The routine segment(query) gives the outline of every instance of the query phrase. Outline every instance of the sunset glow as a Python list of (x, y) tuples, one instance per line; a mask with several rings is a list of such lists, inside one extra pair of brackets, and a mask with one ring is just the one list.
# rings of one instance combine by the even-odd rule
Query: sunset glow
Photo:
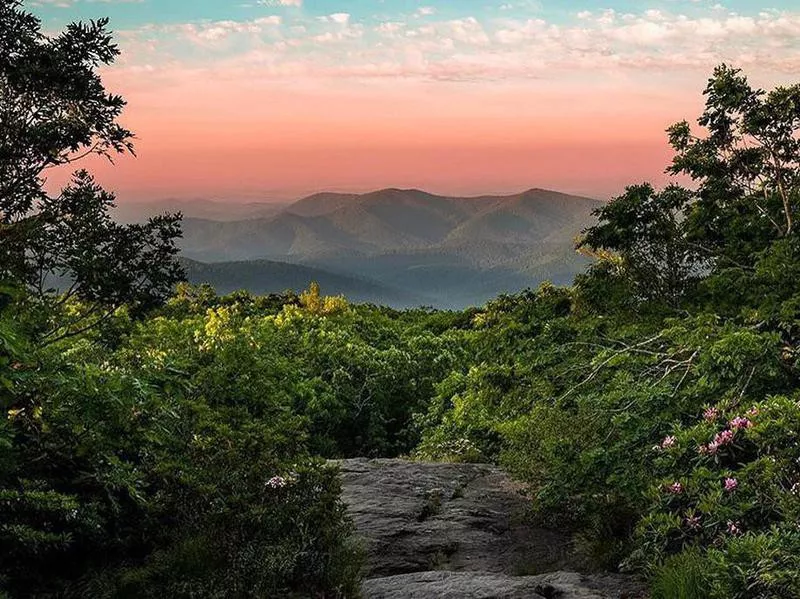
[[(800, 9), (795, 2), (773, 0), (769, 8), (749, 1), (577, 1), (429, 0), (418, 5), (400, 1), (264, 0), (247, 2), (156, 0), (127, 1), (41, 0), (28, 5), (42, 17), (46, 30), (55, 32), (70, 20), (108, 15), (123, 53), (116, 65), (104, 73), (107, 87), (130, 102), (123, 122), (137, 133), (137, 158), (121, 158), (115, 166), (97, 165), (98, 178), (124, 201), (168, 196), (266, 200), (297, 196), (322, 189), (363, 190), (385, 187), (419, 187), (443, 193), (474, 194), (544, 187), (601, 197), (618, 193), (625, 184), (645, 179), (661, 182), (670, 155), (663, 130), (674, 121), (696, 117), (703, 101), (699, 93), (714, 65), (726, 61), (746, 69), (756, 85), (767, 87), (787, 81), (800, 69)], [(64, 176), (56, 174), (50, 184), (59, 185)]]

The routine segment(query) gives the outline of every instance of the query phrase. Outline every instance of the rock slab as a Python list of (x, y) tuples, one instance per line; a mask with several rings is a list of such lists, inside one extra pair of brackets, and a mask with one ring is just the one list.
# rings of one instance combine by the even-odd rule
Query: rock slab
[(557, 572), (536, 576), (512, 576), (501, 574), (466, 572), (431, 571), (366, 580), (363, 586), (364, 597), (368, 599), (559, 599), (599, 599), (635, 597), (639, 594), (630, 584), (614, 577), (599, 577), (585, 576), (571, 572)]
[(640, 597), (638, 586), (624, 577), (606, 576), (587, 576), (563, 570), (571, 569), (570, 543), (567, 535), (530, 525), (526, 516), (530, 503), (522, 488), (495, 466), (478, 464), (423, 463), (392, 459), (359, 459), (340, 460), (344, 499), (366, 553), (365, 581), (363, 589), (365, 599), (435, 599), (460, 598), (490, 599), (499, 598), (618, 599)]

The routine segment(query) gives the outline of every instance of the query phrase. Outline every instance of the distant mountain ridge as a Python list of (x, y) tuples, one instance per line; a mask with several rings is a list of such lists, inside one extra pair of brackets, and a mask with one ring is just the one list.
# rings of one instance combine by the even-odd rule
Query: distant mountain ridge
[(241, 289), (246, 289), (255, 294), (266, 294), (287, 291), (299, 292), (307, 288), (312, 280), (319, 283), (328, 295), (346, 295), (351, 301), (373, 303), (388, 303), (392, 305), (404, 307), (417, 306), (426, 303), (426, 298), (389, 287), (378, 282), (357, 277), (337, 274), (320, 269), (301, 265), (264, 260), (236, 262), (202, 263), (186, 258), (180, 258), (190, 283), (197, 284), (203, 283), (212, 285), (218, 293), (226, 294)]
[(177, 198), (167, 198), (142, 202), (121, 202), (116, 205), (113, 211), (114, 216), (118, 221), (126, 223), (136, 223), (145, 221), (149, 217), (167, 212), (172, 213), (180, 212), (186, 217), (222, 221), (230, 221), (269, 217), (278, 213), (290, 203), (285, 201), (265, 202), (251, 202), (243, 203), (218, 201), (199, 198), (195, 199)]
[[(369, 281), (386, 294), (386, 303), (396, 304), (419, 299), (440, 307), (456, 307), (483, 302), (499, 293), (514, 292), (547, 279), (567, 284), (588, 262), (574, 253), (574, 239), (592, 220), (592, 212), (602, 204), (597, 200), (536, 188), (508, 196), (448, 197), (414, 189), (391, 188), (363, 194), (318, 193), (279, 208), (269, 215), (251, 208), (252, 217), (239, 219), (205, 218), (184, 218), (181, 247), (184, 257), (205, 263), (228, 262), (227, 270), (239, 269), (255, 276), (250, 261), (262, 260), (261, 271), (276, 271), (265, 262), (292, 264), (322, 271), (349, 280)], [(259, 276), (259, 291), (282, 290), (263, 285), (264, 277)], [(244, 277), (241, 282), (252, 288), (255, 279)]]
[(505, 244), (527, 244), (571, 241), (600, 203), (596, 200), (536, 189), (510, 196), (484, 196), (468, 198), (440, 196), (417, 190), (387, 189), (366, 194), (317, 194), (304, 198), (269, 217), (223, 222), (210, 219), (186, 218), (183, 250), (190, 256), (213, 261), (264, 258), (282, 260), (291, 255), (305, 261), (333, 253), (380, 254), (388, 252), (456, 248), (465, 243), (490, 242)]

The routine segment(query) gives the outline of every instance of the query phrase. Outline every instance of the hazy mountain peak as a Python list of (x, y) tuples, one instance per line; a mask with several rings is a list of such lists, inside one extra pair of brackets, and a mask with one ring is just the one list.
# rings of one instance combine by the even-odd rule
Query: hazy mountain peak
[[(500, 293), (517, 291), (547, 278), (565, 284), (585, 265), (573, 250), (573, 238), (591, 222), (591, 211), (601, 204), (595, 200), (537, 188), (506, 196), (453, 197), (435, 195), (419, 189), (388, 188), (362, 194), (321, 192), (304, 198), (269, 217), (228, 222), (188, 219), (184, 223), (183, 255), (206, 262), (267, 260), (318, 268), (332, 274), (369, 280), (388, 289), (401, 290), (409, 296), (430, 298), (431, 305), (461, 306), (482, 301)], [(239, 281), (261, 291), (268, 290), (271, 284), (286, 280), (274, 263), (257, 265), (231, 264), (220, 271), (194, 268), (194, 276), (220, 279), (222, 271), (229, 284)], [(294, 282), (321, 273), (293, 270)], [(351, 279), (343, 279), (345, 287), (356, 289)], [(387, 295), (387, 304), (396, 301), (396, 291), (392, 299)]]
[(288, 202), (249, 202), (245, 203), (197, 198), (165, 198), (146, 201), (138, 201), (118, 202), (113, 212), (114, 218), (121, 222), (127, 223), (142, 222), (153, 216), (167, 212), (172, 213), (181, 212), (185, 218), (204, 219), (218, 221), (232, 221), (271, 217), (288, 207)]

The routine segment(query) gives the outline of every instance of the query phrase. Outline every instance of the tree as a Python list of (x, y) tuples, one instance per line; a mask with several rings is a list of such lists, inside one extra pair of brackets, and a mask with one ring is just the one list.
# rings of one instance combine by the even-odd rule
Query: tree
[(649, 183), (630, 187), (624, 193), (596, 211), (600, 223), (586, 230), (579, 246), (595, 250), (610, 250), (619, 256), (623, 273), (631, 279), (635, 293), (640, 300), (658, 299), (676, 306), (696, 281), (702, 269), (702, 258), (686, 239), (683, 212), (693, 199), (690, 190), (674, 185), (658, 193)]
[(705, 136), (696, 135), (686, 120), (668, 128), (669, 141), (676, 153), (668, 170), (669, 174), (688, 176), (694, 183), (691, 189), (674, 184), (657, 193), (649, 184), (633, 186), (596, 212), (600, 222), (586, 231), (580, 246), (613, 252), (620, 258), (624, 271), (640, 299), (662, 299), (675, 306), (701, 279), (735, 271), (748, 276), (758, 268), (759, 261), (779, 239), (790, 247), (796, 238), (800, 182), (800, 85), (777, 88), (770, 92), (752, 88), (740, 70), (723, 65), (716, 68), (705, 89), (706, 107), (697, 122), (706, 132)]
[(727, 266), (734, 264), (752, 264), (756, 252), (765, 249), (772, 240), (795, 235), (800, 189), (800, 85), (778, 87), (770, 92), (753, 88), (741, 71), (723, 64), (716, 68), (705, 90), (706, 106), (697, 123), (708, 132), (704, 137), (697, 136), (685, 120), (668, 128), (670, 143), (676, 153), (668, 172), (677, 175), (688, 175), (697, 185), (687, 228), (689, 237), (704, 248), (707, 254)]
[[(46, 173), (53, 168), (66, 168), (91, 154), (112, 160), (114, 155), (133, 151), (133, 134), (117, 122), (126, 103), (122, 97), (107, 92), (96, 70), (113, 62), (119, 51), (107, 30), (108, 20), (69, 24), (62, 33), (52, 38), (42, 33), (39, 20), (22, 9), (20, 0), (0, 0), (0, 278), (25, 285), (38, 299), (62, 303), (74, 297), (89, 303), (92, 317), (125, 303), (142, 310), (160, 302), (183, 275), (175, 259), (175, 240), (180, 234), (180, 215), (164, 215), (139, 225), (125, 226), (115, 223), (108, 214), (115, 197), (101, 189), (85, 169), (75, 173), (70, 184), (53, 197), (45, 189)], [(56, 301), (56, 289), (64, 292)]]

